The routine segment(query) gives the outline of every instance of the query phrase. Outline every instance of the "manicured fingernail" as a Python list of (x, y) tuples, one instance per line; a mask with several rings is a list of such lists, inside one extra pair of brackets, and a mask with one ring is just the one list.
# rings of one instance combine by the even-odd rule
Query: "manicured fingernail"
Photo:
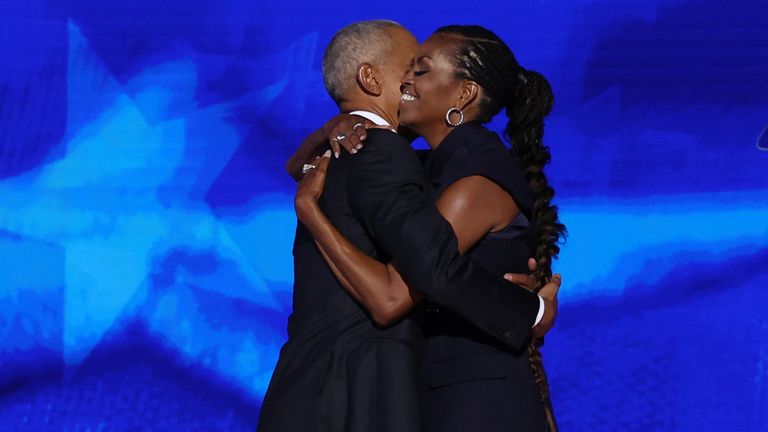
[(326, 150), (323, 155), (324, 158), (326, 158), (330, 157), (331, 153), (331, 151), (330, 150)]
[(352, 154), (356, 154), (357, 152), (358, 151), (354, 148), (350, 150), (351, 155)]
[(334, 152), (335, 158), (339, 158), (340, 157), (340, 153), (339, 152), (335, 152), (335, 154)]
[(363, 147), (362, 144), (358, 144), (356, 147), (357, 150), (363, 149), (361, 148)]

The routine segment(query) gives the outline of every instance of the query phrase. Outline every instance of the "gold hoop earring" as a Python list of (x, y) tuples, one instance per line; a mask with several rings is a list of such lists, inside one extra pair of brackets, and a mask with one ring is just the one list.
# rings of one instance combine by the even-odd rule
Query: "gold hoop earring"
[[(447, 112), (445, 116), (445, 117), (447, 124), (453, 127), (457, 127), (463, 123), (464, 119), (464, 115), (462, 111), (455, 107), (451, 107)], [(459, 121), (455, 124), (451, 122), (450, 117), (451, 113), (454, 113), (452, 112), (456, 112), (460, 115)]]

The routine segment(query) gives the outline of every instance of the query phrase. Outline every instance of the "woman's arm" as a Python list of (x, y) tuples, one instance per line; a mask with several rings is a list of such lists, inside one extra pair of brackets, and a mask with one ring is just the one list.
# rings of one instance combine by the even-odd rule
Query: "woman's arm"
[[(382, 263), (365, 254), (339, 233), (322, 212), (317, 203), (324, 182), (328, 159), (317, 162), (318, 168), (309, 172), (300, 184), (296, 197), (296, 210), (299, 218), (313, 236), (321, 252), (334, 273), (350, 294), (368, 310), (375, 322), (381, 325), (392, 324), (408, 312), (423, 297), (407, 286), (393, 265)], [(458, 237), (460, 253), (464, 253), (489, 232), (508, 224), (519, 211), (512, 198), (497, 185), (484, 177), (472, 176), (460, 180), (446, 189), (437, 202), (438, 209), (451, 224)]]
[(407, 313), (422, 297), (417, 293), (410, 290), (392, 265), (382, 263), (367, 255), (344, 237), (331, 223), (319, 208), (316, 201), (296, 201), (297, 215), (310, 232), (329, 266), (346, 290), (367, 309), (376, 323), (385, 326), (394, 323)]
[(285, 168), (286, 172), (296, 181), (300, 181), (303, 164), (310, 160), (312, 157), (320, 154), (320, 149), (327, 145), (326, 135), (323, 126), (312, 133), (304, 139), (299, 147), (290, 157), (286, 163)]
[(411, 292), (391, 265), (384, 264), (365, 254), (338, 232), (319, 207), (318, 201), (323, 189), (330, 155), (330, 150), (312, 163), (317, 167), (306, 173), (300, 182), (295, 197), (295, 207), (297, 216), (310, 232), (328, 265), (347, 291), (368, 310), (375, 322), (381, 325), (389, 325), (405, 314), (420, 298), (418, 294)]
[(488, 233), (502, 229), (509, 225), (520, 211), (513, 198), (496, 183), (483, 176), (475, 175), (462, 178), (444, 190), (437, 200), (436, 204), (441, 214), (451, 225), (457, 237), (459, 251), (462, 255), (469, 250)]

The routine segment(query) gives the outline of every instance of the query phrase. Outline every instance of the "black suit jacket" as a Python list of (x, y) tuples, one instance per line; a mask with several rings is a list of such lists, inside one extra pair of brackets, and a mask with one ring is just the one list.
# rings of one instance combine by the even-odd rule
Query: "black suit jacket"
[(501, 278), (472, 261), (470, 257), (459, 255), (457, 239), (449, 223), (444, 219), (431, 199), (428, 185), (417, 156), (406, 140), (391, 131), (374, 129), (369, 130), (365, 146), (357, 155), (346, 157), (343, 165), (348, 171), (345, 185), (333, 184), (334, 162), (330, 165), (327, 190), (341, 186), (347, 190), (348, 202), (352, 213), (380, 250), (386, 252), (410, 287), (424, 294), (432, 301), (440, 304), (463, 316), (482, 330), (515, 348), (520, 348), (529, 337), (539, 306), (539, 301), (536, 295)]
[[(365, 310), (349, 296), (330, 271), (305, 227), (298, 223), (294, 247), (294, 278), (293, 311), (289, 319), (288, 340), (282, 348), (260, 413), (259, 430), (263, 432), (308, 430), (329, 431), (417, 431), (419, 426), (414, 344), (419, 340), (412, 320), (407, 317), (396, 325), (385, 328), (375, 326)], [(486, 332), (515, 347), (521, 346), (529, 335), (539, 304), (535, 295), (502, 279), (458, 253), (457, 240), (451, 227), (431, 201), (430, 192), (416, 154), (402, 137), (390, 131), (371, 129), (362, 152), (331, 160), (320, 205), (334, 226), (357, 247), (382, 262), (393, 260), (408, 284), (434, 301), (455, 311)]]

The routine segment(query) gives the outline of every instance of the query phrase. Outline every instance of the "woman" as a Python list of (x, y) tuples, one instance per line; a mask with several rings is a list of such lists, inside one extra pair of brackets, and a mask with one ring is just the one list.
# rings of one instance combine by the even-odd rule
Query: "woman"
[[(559, 251), (557, 242), (565, 231), (550, 201), (554, 193), (541, 169), (549, 160), (549, 149), (542, 144), (543, 121), (554, 101), (549, 85), (541, 75), (521, 68), (509, 48), (493, 33), (479, 26), (451, 26), (438, 29), (421, 47), (402, 83), (399, 122), (424, 138), (433, 150), (425, 165), (438, 208), (456, 231), (460, 252), (472, 254), (473, 259), (501, 275), (508, 270), (524, 273), (529, 255), (536, 258), (535, 280), (542, 287), (551, 275), (551, 261)], [(544, 378), (532, 374), (528, 352), (515, 352), (493, 340), (467, 322), (439, 306), (427, 303), (416, 312), (425, 335), (421, 358), (420, 395), (423, 429), (436, 431), (467, 430), (544, 430), (555, 423), (545, 412), (536, 383)], [(334, 241), (317, 243), (345, 287), (381, 322), (390, 322), (407, 313), (421, 298), (409, 290), (392, 264), (385, 265), (356, 250), (349, 259), (330, 261), (329, 257), (355, 248), (336, 232)], [(296, 199), (297, 216), (309, 226), (328, 225), (315, 201), (324, 180), (320, 169), (303, 179)], [(495, 134), (482, 127), (504, 107), (510, 120), (504, 133), (513, 146), (511, 154)]]

